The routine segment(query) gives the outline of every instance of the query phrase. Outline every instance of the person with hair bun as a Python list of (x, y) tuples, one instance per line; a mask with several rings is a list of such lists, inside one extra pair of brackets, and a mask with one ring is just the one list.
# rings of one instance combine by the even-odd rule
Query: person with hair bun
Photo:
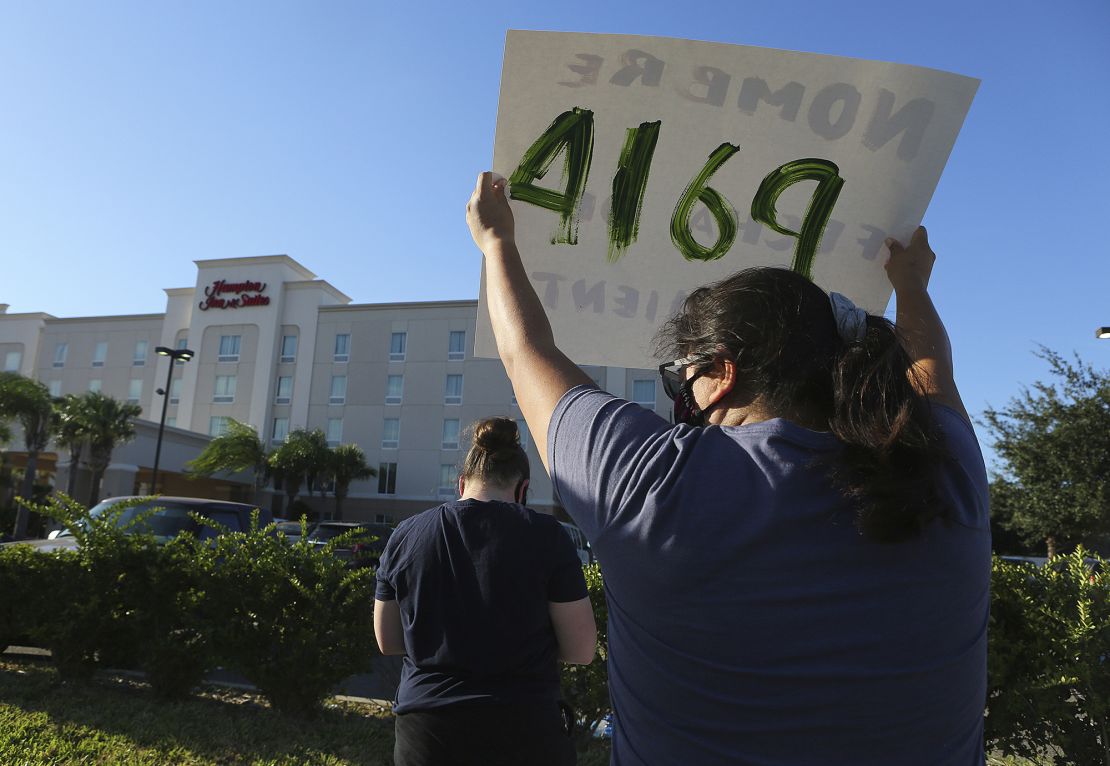
[(587, 536), (604, 573), (609, 620), (609, 682), (614, 709), (612, 762), (618, 766), (688, 764), (715, 766), (982, 766), (990, 569), (988, 486), (982, 455), (955, 384), (948, 338), (927, 290), (935, 257), (922, 227), (906, 245), (889, 239), (886, 271), (897, 299), (896, 325), (784, 268), (751, 268), (694, 291), (658, 334), (663, 387), (674, 403), (673, 420), (600, 390), (560, 349), (516, 249), (513, 217), (502, 179), (483, 172), (467, 206), (468, 225), (484, 256), (486, 301), (500, 357), (560, 502)]
[(472, 426), (473, 442), (458, 476), (459, 498), (402, 521), (389, 539), (376, 574), (375, 632), (382, 654), (404, 654), (403, 671), (394, 707), (396, 739), (394, 759), (397, 766), (498, 765), (563, 766), (576, 763), (571, 716), (560, 700), (559, 661), (586, 665), (592, 661), (596, 644), (596, 628), (582, 568), (572, 541), (554, 517), (525, 508), (530, 471), (514, 420), (491, 417)]

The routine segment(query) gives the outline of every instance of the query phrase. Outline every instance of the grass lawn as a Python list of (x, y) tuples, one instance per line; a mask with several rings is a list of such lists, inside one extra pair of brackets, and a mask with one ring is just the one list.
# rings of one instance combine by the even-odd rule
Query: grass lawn
[[(0, 764), (7, 766), (147, 766), (311, 765), (322, 766), (387, 766), (392, 764), (393, 724), (389, 710), (365, 704), (331, 701), (316, 720), (307, 722), (289, 718), (272, 711), (260, 697), (243, 692), (211, 689), (180, 703), (166, 703), (155, 700), (146, 685), (122, 678), (102, 678), (87, 684), (62, 682), (49, 663), (0, 659)], [(579, 761), (582, 766), (601, 766), (608, 763), (608, 748), (602, 743)]]

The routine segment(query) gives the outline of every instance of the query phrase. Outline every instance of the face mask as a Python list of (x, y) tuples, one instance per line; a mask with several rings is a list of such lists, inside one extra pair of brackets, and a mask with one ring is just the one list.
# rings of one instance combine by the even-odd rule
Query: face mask
[(705, 414), (698, 406), (694, 397), (692, 387), (694, 381), (708, 371), (709, 367), (704, 367), (687, 380), (685, 376), (685, 368), (698, 362), (695, 357), (686, 357), (658, 366), (665, 394), (673, 401), (673, 423), (683, 423), (694, 426), (703, 426), (705, 422)]
[(673, 422), (677, 424), (685, 424), (696, 427), (703, 427), (706, 423), (706, 413), (697, 404), (693, 392), (693, 382), (705, 372), (699, 371), (693, 376), (683, 382), (673, 401)]

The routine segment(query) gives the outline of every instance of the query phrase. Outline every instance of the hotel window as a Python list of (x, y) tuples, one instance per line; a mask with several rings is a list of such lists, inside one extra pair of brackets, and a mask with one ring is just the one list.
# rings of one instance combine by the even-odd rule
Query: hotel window
[(170, 387), (169, 404), (179, 404), (182, 385), (182, 378), (178, 378), (173, 380)]
[(446, 376), (445, 404), (452, 405), (457, 405), (462, 403), (463, 384), (463, 375), (459, 374), (451, 374)]
[(397, 418), (385, 418), (383, 422), (382, 442), (380, 446), (384, 449), (397, 449), (399, 446), (399, 436), (400, 420)]
[(213, 398), (213, 403), (230, 403), (234, 401), (236, 390), (237, 376), (233, 375), (217, 375), (215, 379), (215, 388)]
[(280, 354), (280, 363), (291, 363), (295, 362), (297, 350), (297, 336), (293, 335), (282, 335)]
[(176, 417), (171, 416), (166, 419), (166, 425), (169, 427), (176, 427)]
[(57, 398), (62, 395), (62, 381), (58, 380), (53, 380), (49, 382), (49, 393), (51, 397)]
[(390, 362), (405, 362), (405, 357), (406, 333), (400, 332), (394, 332), (390, 337)]
[(272, 436), (271, 440), (272, 444), (282, 444), (288, 435), (289, 431), (289, 419), (285, 417), (273, 418), (273, 423)]
[(4, 370), (8, 372), (17, 372), (19, 371), (22, 359), (22, 351), (8, 351), (5, 356), (5, 361)]
[[(188, 338), (181, 338), (176, 341), (176, 350), (183, 350), (187, 348), (188, 344)], [(179, 358), (175, 360), (175, 364), (180, 365), (184, 365), (185, 361)]]
[(95, 347), (91, 365), (93, 367), (103, 367), (105, 364), (108, 345), (107, 341), (98, 341)]
[(656, 382), (653, 380), (633, 380), (633, 401), (644, 408), (654, 410), (656, 403)]
[(129, 382), (128, 403), (136, 404), (140, 401), (142, 394), (142, 379), (131, 379)]
[(326, 440), (331, 447), (337, 446), (341, 443), (343, 436), (343, 422), (342, 418), (328, 418), (326, 428)]
[(396, 494), (396, 485), (397, 463), (393, 462), (383, 462), (379, 463), (378, 474), (378, 494), (386, 494), (391, 495)]
[(385, 400), (385, 404), (400, 404), (402, 400), (403, 390), (403, 375), (389, 375), (387, 379), (387, 390)]
[(463, 360), (465, 357), (465, 331), (451, 331), (449, 334), (449, 339), (448, 360)]
[(238, 362), (240, 354), (241, 335), (222, 335), (220, 338), (217, 362)]
[(393, 524), (393, 516), (388, 514), (376, 514), (376, 523), (383, 524)]
[(53, 367), (58, 368), (64, 367), (68, 349), (68, 343), (56, 343), (53, 361)]
[(391, 334), (389, 360), (392, 361), (404, 361), (406, 354), (406, 332), (394, 332)]
[(88, 391), (94, 393), (98, 393), (102, 391), (102, 379), (90, 379), (88, 386)]
[(292, 376), (279, 376), (277, 380), (277, 388), (275, 398), (275, 404), (289, 404), (291, 401), (293, 382)]
[(445, 419), (443, 422), (443, 427), (441, 448), (445, 450), (459, 450), (460, 428), (460, 419)]
[(515, 422), (518, 429), (519, 439), (522, 450), (527, 452), (529, 448), (530, 434), (525, 420), (521, 419), (517, 419)]
[(452, 498), (457, 494), (457, 472), (454, 464), (441, 464), (440, 468), (439, 485), (437, 491), (437, 496)]
[(347, 387), (347, 375), (335, 375), (331, 377), (329, 404), (337, 405), (341, 405), (345, 403)]
[(133, 355), (133, 366), (145, 366), (148, 346), (148, 341), (144, 340), (141, 340), (136, 342)]
[(224, 435), (227, 433), (229, 421), (229, 417), (225, 416), (210, 416), (209, 431), (209, 435), (215, 437)]
[(335, 338), (335, 345), (333, 359), (334, 362), (340, 363), (349, 361), (350, 349), (350, 334), (337, 334)]

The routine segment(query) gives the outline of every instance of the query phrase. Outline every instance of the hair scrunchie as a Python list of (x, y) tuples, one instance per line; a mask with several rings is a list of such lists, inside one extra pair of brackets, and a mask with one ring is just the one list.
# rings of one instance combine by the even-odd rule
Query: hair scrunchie
[(860, 342), (865, 338), (867, 329), (867, 312), (857, 306), (845, 296), (836, 292), (830, 292), (829, 297), (839, 336), (847, 343)]

